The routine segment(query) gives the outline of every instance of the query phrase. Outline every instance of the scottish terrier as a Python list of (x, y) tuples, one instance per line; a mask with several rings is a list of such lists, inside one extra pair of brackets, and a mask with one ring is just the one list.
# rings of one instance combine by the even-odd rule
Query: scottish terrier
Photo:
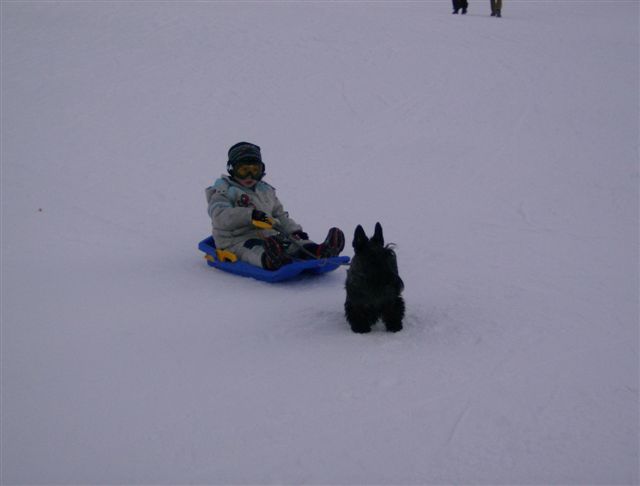
[(402, 328), (402, 322), (405, 311), (405, 304), (401, 294), (404, 284), (398, 273), (396, 255), (390, 245), (385, 247), (382, 228), (380, 223), (376, 223), (374, 235), (370, 240), (360, 224), (356, 229), (354, 235), (353, 246), (355, 253), (347, 273), (346, 288), (345, 314), (353, 332), (358, 333), (367, 333), (371, 331), (371, 327), (381, 318), (385, 324), (387, 332), (399, 332)]

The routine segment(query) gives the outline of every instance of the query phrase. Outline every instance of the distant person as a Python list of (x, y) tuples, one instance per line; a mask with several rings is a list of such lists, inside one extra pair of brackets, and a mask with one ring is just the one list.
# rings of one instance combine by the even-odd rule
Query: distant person
[(494, 17), (501, 17), (502, 0), (490, 0), (491, 10), (491, 16)]
[(265, 165), (262, 160), (260, 146), (247, 142), (241, 142), (229, 148), (227, 167), (228, 175), (223, 175), (211, 186), (206, 189), (208, 212), (212, 222), (212, 233), (217, 248), (231, 252), (244, 262), (273, 271), (297, 259), (328, 258), (336, 256), (344, 249), (345, 240), (343, 232), (337, 228), (331, 228), (324, 242), (319, 244), (311, 241), (300, 225), (290, 218), (277, 196), (274, 188), (262, 180), (265, 174)]
[(461, 9), (462, 14), (467, 14), (468, 2), (467, 0), (452, 0), (453, 6), (453, 14), (458, 14)]

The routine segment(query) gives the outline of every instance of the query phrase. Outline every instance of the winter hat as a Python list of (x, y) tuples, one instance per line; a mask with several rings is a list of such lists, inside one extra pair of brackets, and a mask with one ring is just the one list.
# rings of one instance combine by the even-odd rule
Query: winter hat
[(242, 163), (243, 164), (257, 163), (262, 164), (261, 151), (259, 146), (248, 142), (239, 142), (231, 147), (228, 152), (228, 170), (230, 171), (237, 165)]
[(260, 180), (266, 175), (264, 162), (262, 162), (260, 146), (247, 142), (239, 142), (231, 147), (228, 152), (227, 172), (233, 177), (235, 177), (234, 171), (237, 165), (252, 164), (259, 164), (261, 167), (261, 173), (257, 179)]

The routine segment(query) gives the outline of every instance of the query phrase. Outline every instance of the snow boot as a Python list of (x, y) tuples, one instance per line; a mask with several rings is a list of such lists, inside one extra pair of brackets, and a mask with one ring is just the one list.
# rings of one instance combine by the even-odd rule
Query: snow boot
[(463, 15), (467, 13), (467, 8), (463, 8), (461, 13), (463, 14)]
[(328, 258), (336, 256), (340, 254), (344, 248), (345, 244), (345, 238), (343, 232), (338, 228), (333, 227), (329, 231), (323, 243), (318, 245), (316, 253), (319, 258)]
[(282, 245), (278, 242), (276, 238), (268, 237), (264, 239), (263, 245), (264, 247), (264, 252), (261, 257), (262, 261), (262, 266), (267, 270), (274, 271), (293, 261), (292, 258), (287, 255)]

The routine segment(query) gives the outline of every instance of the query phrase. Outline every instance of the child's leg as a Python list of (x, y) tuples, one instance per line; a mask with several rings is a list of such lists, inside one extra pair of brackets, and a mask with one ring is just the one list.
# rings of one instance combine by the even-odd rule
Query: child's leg
[(282, 244), (285, 251), (291, 258), (303, 260), (315, 258), (315, 250), (318, 245), (310, 239), (293, 238), (295, 237), (287, 238), (280, 234), (278, 237)]
[(287, 251), (292, 257), (302, 259), (327, 258), (337, 256), (344, 248), (345, 241), (343, 232), (337, 228), (331, 228), (328, 233), (323, 243), (318, 244), (310, 240), (297, 240), (290, 245)]
[(263, 242), (259, 239), (250, 239), (243, 242), (238, 243), (228, 248), (227, 249), (237, 255), (239, 260), (246, 262), (259, 267), (262, 267), (262, 254), (264, 253)]
[(262, 239), (250, 239), (227, 248), (236, 254), (240, 260), (251, 264), (255, 266), (264, 268), (268, 270), (276, 270), (292, 261), (285, 251), (285, 249), (280, 241), (273, 237)]

